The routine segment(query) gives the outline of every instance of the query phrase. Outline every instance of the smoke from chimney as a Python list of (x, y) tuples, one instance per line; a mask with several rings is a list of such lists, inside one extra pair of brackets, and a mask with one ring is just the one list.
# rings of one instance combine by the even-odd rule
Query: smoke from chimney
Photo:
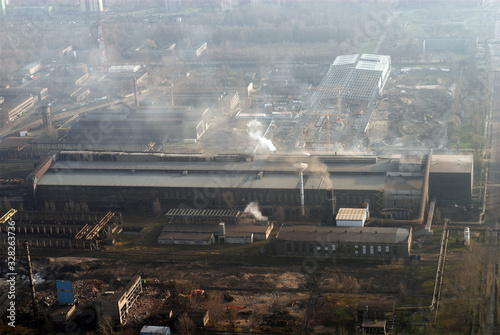
[(254, 140), (258, 141), (259, 145), (268, 150), (273, 152), (276, 151), (276, 148), (271, 141), (272, 140), (266, 139), (263, 135), (262, 129), (262, 125), (259, 121), (255, 120), (252, 120), (247, 124), (249, 137)]
[(264, 221), (268, 220), (268, 217), (262, 215), (262, 214), (257, 203), (255, 202), (250, 202), (246, 207), (244, 211), (244, 213), (250, 214), (254, 216), (256, 220), (260, 221)]

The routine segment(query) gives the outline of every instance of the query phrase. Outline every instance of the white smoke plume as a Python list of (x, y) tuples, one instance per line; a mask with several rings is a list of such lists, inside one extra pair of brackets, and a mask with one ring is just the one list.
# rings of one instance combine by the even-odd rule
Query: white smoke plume
[(244, 213), (250, 214), (254, 216), (256, 220), (260, 221), (264, 221), (268, 220), (268, 217), (262, 215), (262, 214), (257, 203), (255, 202), (250, 202), (246, 207), (244, 211)]
[(276, 151), (276, 148), (271, 141), (272, 140), (266, 139), (263, 135), (262, 129), (262, 125), (259, 121), (255, 120), (251, 120), (247, 125), (248, 129), (248, 133), (250, 137), (251, 138), (258, 141), (259, 145), (266, 149), (270, 151)]

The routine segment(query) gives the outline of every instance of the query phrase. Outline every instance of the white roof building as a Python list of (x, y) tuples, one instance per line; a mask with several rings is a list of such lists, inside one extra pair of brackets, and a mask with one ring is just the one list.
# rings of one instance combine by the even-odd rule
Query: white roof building
[(340, 208), (336, 217), (337, 226), (346, 227), (364, 227), (365, 222), (368, 217), (368, 208)]

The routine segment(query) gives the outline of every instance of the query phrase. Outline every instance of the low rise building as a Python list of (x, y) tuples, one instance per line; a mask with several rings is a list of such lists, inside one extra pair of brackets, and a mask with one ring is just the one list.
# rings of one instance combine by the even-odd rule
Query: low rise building
[(375, 301), (363, 300), (358, 303), (356, 322), (357, 326), (362, 330), (362, 334), (387, 334), (387, 331), (393, 329), (395, 313), (395, 303), (390, 301)]
[(344, 227), (364, 227), (365, 221), (369, 217), (369, 213), (368, 208), (340, 208), (337, 214), (336, 219), (336, 225)]
[(474, 168), (473, 155), (432, 155), (430, 169), (430, 194), (440, 200), (449, 200), (464, 203), (470, 202), (472, 198)]
[(124, 290), (117, 291), (107, 295), (106, 294), (101, 297), (98, 307), (100, 308), (100, 315), (108, 315), (112, 317), (114, 321), (121, 324), (132, 306), (139, 296), (142, 291), (142, 285), (141, 276), (135, 275), (130, 281)]
[(278, 256), (299, 257), (311, 256), (339, 258), (384, 259), (390, 259), (397, 258), (408, 259), (410, 254), (412, 238), (412, 228), (368, 227), (336, 227), (301, 225), (295, 226), (286, 226), (281, 229), (276, 238), (276, 251)]

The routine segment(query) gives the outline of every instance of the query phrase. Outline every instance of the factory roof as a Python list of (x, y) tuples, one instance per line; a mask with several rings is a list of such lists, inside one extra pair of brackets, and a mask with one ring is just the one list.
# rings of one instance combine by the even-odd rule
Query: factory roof
[(471, 173), (473, 169), (473, 155), (432, 155), (431, 160), (430, 173)]
[(321, 243), (341, 242), (362, 243), (407, 243), (411, 233), (411, 228), (373, 227), (337, 227), (321, 226), (299, 225), (297, 226), (284, 226), (277, 235), (277, 240), (296, 241), (309, 241)]
[[(220, 228), (218, 224), (166, 224), (162, 230), (162, 232), (179, 233), (218, 233)], [(230, 226), (231, 225), (226, 225), (226, 228)]]
[(385, 185), (384, 190), (386, 191), (390, 190), (391, 191), (418, 192), (421, 191), (423, 183), (423, 177), (410, 177), (392, 176), (388, 176)]
[[(180, 172), (169, 173), (153, 171), (129, 171), (53, 171), (45, 173), (38, 181), (38, 185), (73, 186), (133, 187), (160, 187), (183, 188), (201, 187), (212, 188), (238, 188), (261, 189), (299, 189), (299, 183), (300, 179), (298, 173), (265, 174), (261, 180), (253, 173), (228, 172), (224, 173), (189, 173), (185, 175)], [(336, 189), (359, 190), (376, 190), (384, 188), (386, 175), (331, 175), (328, 182), (327, 176), (322, 177), (312, 175), (304, 181), (304, 189), (326, 189), (332, 187)]]
[(159, 235), (158, 240), (188, 240), (190, 241), (209, 240), (213, 237), (213, 233), (199, 233), (187, 231), (181, 232), (166, 232), (164, 231)]
[(360, 221), (366, 219), (367, 209), (365, 208), (340, 208), (336, 217), (336, 220), (358, 221)]
[(390, 56), (369, 54), (363, 54), (359, 55), (342, 55), (337, 57), (320, 84), (318, 88), (318, 99), (337, 99), (338, 91), (340, 88), (342, 98), (368, 100), (372, 98), (377, 89), (383, 74), (387, 75), (386, 71), (390, 69)]
[[(189, 233), (208, 234), (206, 233), (214, 234), (218, 234), (220, 230), (219, 224), (176, 224), (174, 225), (170, 224), (166, 224), (162, 230), (162, 232), (175, 233)], [(226, 224), (225, 227), (226, 234), (233, 235), (241, 233), (266, 233), (268, 229), (272, 229), (272, 227), (268, 225), (250, 225), (246, 224), (242, 225), (238, 224)]]
[[(81, 160), (61, 161), (56, 162), (52, 167), (62, 170), (129, 170), (133, 169), (137, 171), (142, 170), (175, 171), (219, 171), (264, 172), (290, 172), (298, 175), (293, 165), (296, 161), (282, 161), (276, 162), (263, 159), (256, 159), (250, 162), (216, 161), (185, 162), (179, 161), (148, 161), (146, 158), (142, 159), (139, 157), (134, 161), (121, 161), (120, 155), (116, 157), (118, 161), (85, 161)], [(376, 173), (385, 174), (389, 166), (389, 160), (385, 159), (380, 159), (375, 163), (341, 163), (310, 161), (304, 158), (304, 162), (308, 163), (309, 165), (305, 173), (310, 173), (323, 174), (325, 170), (334, 173)]]
[(235, 218), (240, 215), (240, 211), (236, 210), (212, 209), (190, 209), (172, 208), (164, 215), (168, 217), (174, 216), (204, 217), (202, 218), (211, 217), (230, 217)]

